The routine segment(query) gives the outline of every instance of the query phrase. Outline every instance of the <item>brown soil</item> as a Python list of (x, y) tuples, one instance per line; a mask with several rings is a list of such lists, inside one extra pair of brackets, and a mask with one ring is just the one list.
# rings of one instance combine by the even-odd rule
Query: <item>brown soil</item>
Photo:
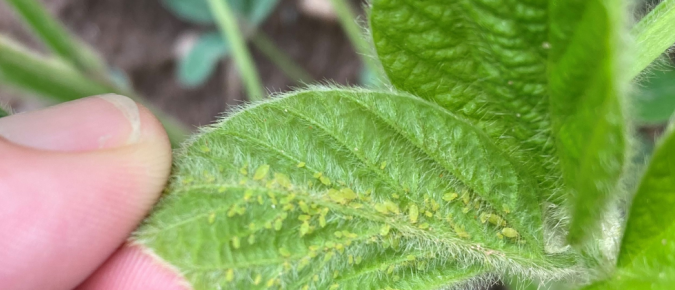
[[(194, 127), (212, 122), (217, 115), (227, 110), (229, 106), (243, 104), (244, 94), (233, 65), (230, 61), (221, 63), (217, 71), (204, 86), (194, 89), (181, 88), (175, 77), (176, 45), (181, 37), (213, 28), (198, 26), (181, 21), (164, 8), (158, 0), (43, 0), (52, 13), (64, 22), (66, 26), (99, 51), (111, 66), (121, 69), (127, 73), (134, 87), (158, 106)], [(282, 0), (274, 13), (262, 26), (262, 30), (274, 39), (277, 45), (318, 80), (329, 80), (342, 84), (352, 84), (356, 83), (361, 64), (338, 23), (314, 18), (302, 13), (298, 8), (296, 0)], [(254, 58), (266, 88), (272, 92), (287, 91), (296, 84), (288, 78), (262, 54), (252, 48)], [(0, 1), (0, 31), (34, 48), (40, 47), (12, 16), (7, 7)], [(0, 87), (0, 97), (12, 94)]]

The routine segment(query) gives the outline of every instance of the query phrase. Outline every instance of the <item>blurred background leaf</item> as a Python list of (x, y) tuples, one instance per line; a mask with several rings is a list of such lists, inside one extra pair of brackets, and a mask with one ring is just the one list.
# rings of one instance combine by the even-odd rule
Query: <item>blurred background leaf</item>
[(230, 52), (230, 47), (226, 40), (222, 38), (218, 32), (206, 32), (200, 36), (190, 51), (183, 57), (179, 60), (178, 67), (178, 77), (181, 83), (188, 87), (196, 87), (204, 83), (214, 71), (218, 62)]
[[(198, 24), (214, 24), (214, 19), (210, 11), (209, 5), (206, 0), (194, 0), (190, 1), (182, 0), (163, 0), (164, 5), (177, 16), (184, 20)], [(240, 15), (251, 23), (257, 25), (263, 22), (269, 16), (276, 6), (279, 0), (227, 0), (230, 7)]]
[(637, 110), (636, 114), (638, 118), (638, 122), (642, 125), (656, 125), (666, 123), (675, 110), (675, 67), (671, 66), (664, 69), (652, 71), (641, 84), (634, 98), (637, 106)]

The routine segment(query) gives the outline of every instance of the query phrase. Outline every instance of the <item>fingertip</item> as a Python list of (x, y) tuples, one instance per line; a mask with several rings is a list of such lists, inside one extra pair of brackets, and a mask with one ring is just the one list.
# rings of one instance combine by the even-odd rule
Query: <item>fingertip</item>
[(114, 254), (91, 276), (75, 290), (119, 289), (132, 290), (191, 290), (192, 288), (180, 274), (178, 270), (161, 260), (147, 249), (139, 245), (127, 244), (122, 247)]

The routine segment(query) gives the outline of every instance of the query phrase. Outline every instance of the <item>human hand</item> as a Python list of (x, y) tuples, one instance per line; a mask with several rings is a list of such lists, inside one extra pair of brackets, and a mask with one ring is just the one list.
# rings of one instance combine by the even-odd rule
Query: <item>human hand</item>
[(169, 174), (171, 163), (171, 148), (163, 127), (148, 110), (125, 97), (108, 95), (78, 100), (38, 111), (0, 118), (0, 288), (9, 290), (22, 289), (140, 289), (154, 289), (169, 290), (190, 288), (171, 267), (165, 266), (146, 249), (125, 241), (150, 210), (162, 191)]

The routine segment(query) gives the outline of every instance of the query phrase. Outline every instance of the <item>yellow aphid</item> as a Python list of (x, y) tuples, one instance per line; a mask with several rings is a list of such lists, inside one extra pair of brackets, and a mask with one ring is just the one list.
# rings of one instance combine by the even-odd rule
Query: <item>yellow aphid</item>
[(319, 276), (318, 275), (314, 275), (312, 279), (314, 282), (318, 282), (319, 280)]
[(248, 240), (247, 240), (250, 246), (251, 245), (255, 243), (255, 235), (251, 234), (250, 236), (249, 234)]
[(325, 227), (326, 225), (326, 220), (324, 215), (320, 215), (319, 220), (319, 224), (321, 228)]
[(385, 201), (384, 203), (388, 211), (392, 213), (399, 214), (400, 214), (400, 210), (397, 204), (394, 203), (390, 201)]
[(294, 205), (289, 203), (290, 204), (286, 204), (282, 209), (285, 211), (292, 211), (295, 207)]
[(225, 280), (228, 282), (232, 282), (234, 279), (234, 270), (232, 269), (228, 269), (225, 276)]
[(263, 197), (260, 195), (258, 195), (257, 198), (258, 203), (261, 205), (264, 203)]
[(354, 191), (349, 188), (343, 188), (339, 191), (346, 200), (351, 201), (357, 198), (358, 197)]
[(257, 274), (253, 282), (254, 285), (259, 285), (262, 279), (262, 276), (259, 274)]
[(461, 238), (468, 238), (471, 236), (465, 231), (464, 227), (461, 227), (457, 225), (456, 225), (453, 227), (456, 234)]
[(244, 196), (245, 197), (243, 197), (245, 201), (249, 201), (250, 199), (253, 195), (253, 190), (249, 189), (245, 191)]
[(436, 201), (432, 199), (431, 202), (432, 211), (437, 211), (440, 207), (440, 206)]
[(256, 224), (253, 222), (251, 222), (248, 227), (249, 231), (254, 231), (256, 227)]
[(274, 225), (274, 229), (277, 231), (281, 230), (282, 225), (282, 221), (281, 219), (277, 219), (276, 221), (275, 219)]
[(504, 236), (500, 233), (498, 233), (496, 234), (499, 239), (502, 240), (504, 239)]
[(384, 204), (376, 204), (374, 207), (375, 210), (383, 214), (387, 214), (388, 212), (387, 206)]
[(304, 162), (299, 162), (297, 165), (298, 168), (301, 168), (305, 166), (307, 164)]
[(344, 251), (344, 245), (340, 243), (341, 244), (337, 244), (335, 247), (335, 248), (341, 255)]
[(418, 207), (414, 204), (412, 204), (408, 209), (408, 213), (409, 219), (412, 224), (416, 223), (418, 221), (419, 211)]
[(430, 225), (427, 223), (423, 223), (419, 225), (418, 228), (423, 229), (423, 230), (429, 228)]
[(387, 236), (389, 232), (391, 227), (389, 225), (385, 225), (381, 227), (380, 231), (380, 235), (383, 236)]
[(248, 182), (248, 178), (245, 177), (243, 178), (239, 181), (239, 185), (244, 185)]
[(381, 170), (385, 169), (385, 168), (387, 164), (387, 162), (385, 161), (381, 163), (380, 168)]
[(303, 221), (308, 221), (311, 217), (308, 215), (300, 215), (298, 218), (298, 220)]
[(506, 221), (501, 217), (495, 214), (489, 214), (488, 218), (488, 222), (494, 225), (499, 226), (506, 226)]
[(318, 179), (319, 178), (324, 174), (321, 172), (317, 172), (315, 173), (314, 173), (313, 177)]
[(510, 238), (516, 238), (520, 235), (518, 233), (515, 229), (511, 228), (503, 228), (501, 232), (505, 237)]
[(357, 256), (355, 260), (356, 265), (357, 264), (360, 264), (362, 262), (362, 258), (361, 256)]
[(210, 148), (204, 145), (203, 144), (200, 148), (203, 153), (207, 153), (211, 151)]
[(303, 222), (300, 228), (300, 235), (301, 237), (305, 235), (309, 232), (310, 228), (309, 224), (306, 220), (305, 222)]
[(413, 261), (417, 258), (413, 255), (409, 255), (405, 258), (409, 261)]
[(216, 214), (214, 213), (210, 213), (208, 217), (208, 222), (209, 224), (213, 224), (215, 221)]
[(264, 178), (265, 178), (269, 171), (270, 167), (269, 165), (265, 164), (264, 164), (259, 167), (256, 170), (253, 177), (253, 180), (261, 180)]
[(359, 203), (351, 203), (350, 206), (355, 209), (358, 209), (363, 207), (363, 204)]
[(267, 281), (266, 286), (267, 287), (271, 287), (273, 286), (275, 282), (275, 278), (271, 278), (271, 279)]
[(274, 179), (278, 184), (287, 189), (290, 189), (292, 186), (291, 182), (288, 176), (282, 173), (275, 173), (274, 175)]
[(310, 263), (311, 258), (309, 257), (305, 257), (301, 259), (298, 265), (298, 269), (296, 270), (300, 271), (301, 270)]
[(335, 290), (339, 288), (339, 284), (332, 284), (329, 289), (330, 290)]
[(300, 201), (298, 204), (299, 208), (300, 206), (301, 211), (305, 213), (309, 213), (309, 208), (307, 204), (303, 201)]
[(319, 180), (325, 185), (330, 186), (332, 184), (331, 180), (327, 177), (322, 175), (322, 176), (319, 177)]
[(231, 240), (233, 248), (238, 249), (240, 246), (240, 241), (239, 237), (236, 236), (231, 239)]
[(462, 210), (462, 213), (466, 214), (467, 213), (470, 211), (470, 207), (466, 206), (468, 207), (464, 207)]
[(284, 247), (280, 248), (279, 249), (279, 254), (284, 257), (287, 258), (291, 256), (291, 254), (289, 250)]
[(246, 176), (248, 173), (247, 167), (245, 166), (241, 168), (240, 167), (239, 173)]
[(427, 210), (426, 212), (425, 210), (425, 216), (429, 217), (429, 218), (433, 216), (433, 213), (431, 211)]
[(344, 234), (340, 231), (336, 231), (335, 233), (334, 231), (334, 234), (337, 238), (341, 238), (343, 235)]
[(511, 212), (510, 207), (505, 204), (502, 205), (503, 212), (507, 214)]
[(219, 193), (223, 193), (225, 192), (227, 188), (225, 186), (221, 186), (219, 187), (217, 192)]
[(323, 262), (327, 262), (331, 260), (334, 254), (335, 253), (331, 251), (325, 254), (324, 258)]
[(395, 266), (394, 265), (390, 265), (387, 269), (386, 272), (387, 270), (387, 274), (392, 274), (395, 269)]
[(461, 197), (464, 204), (467, 205), (468, 205), (470, 201), (470, 197), (468, 193), (466, 192), (464, 192)]
[(348, 264), (350, 265), (354, 263), (354, 259), (353, 255), (348, 255)]
[(345, 204), (347, 201), (342, 195), (340, 192), (334, 189), (330, 189), (328, 192), (328, 196), (330, 200), (336, 203), (343, 204)]

